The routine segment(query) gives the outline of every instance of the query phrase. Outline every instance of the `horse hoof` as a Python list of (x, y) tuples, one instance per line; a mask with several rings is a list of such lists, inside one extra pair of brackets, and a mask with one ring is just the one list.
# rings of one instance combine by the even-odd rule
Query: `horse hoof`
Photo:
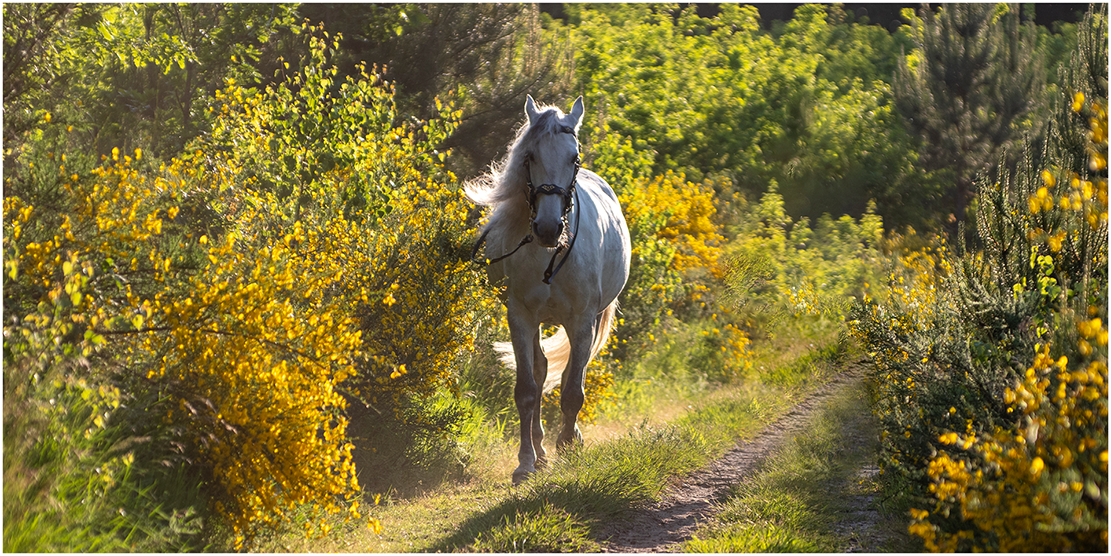
[(563, 453), (576, 448), (583, 444), (583, 438), (581, 433), (577, 428), (574, 432), (574, 436), (568, 439), (560, 438), (557, 444), (557, 452)]
[(530, 471), (526, 469), (518, 469), (513, 472), (512, 477), (512, 484), (516, 486), (527, 480), (535, 471)]

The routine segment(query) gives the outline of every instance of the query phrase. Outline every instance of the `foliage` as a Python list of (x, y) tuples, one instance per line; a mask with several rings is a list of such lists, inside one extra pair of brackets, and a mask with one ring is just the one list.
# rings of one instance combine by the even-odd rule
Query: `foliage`
[(30, 5), (5, 5), (5, 148), (9, 148), (36, 118), (35, 111), (45, 110), (54, 114), (59, 124), (75, 126), (81, 147), (70, 154), (85, 154), (84, 145), (90, 145), (96, 155), (109, 153), (113, 147), (129, 152), (142, 147), (152, 156), (165, 157), (179, 153), (188, 141), (208, 127), (203, 102), (229, 78), (253, 82), (260, 77), (256, 66), (277, 31), (290, 23), (290, 5), (216, 4)]
[[(395, 129), (390, 91), (369, 76), (337, 85), (350, 94), (345, 102), (330, 102), (324, 40), (312, 43), (317, 62), (283, 84), (258, 92), (230, 84), (220, 93), (213, 134), (198, 142), (192, 156), (153, 167), (137, 149), (133, 157), (118, 154), (82, 176), (65, 167), (66, 156), (42, 152), (47, 146), (28, 141), (8, 183), (25, 195), (5, 198), (6, 311), (15, 317), (5, 332), (11, 337), (42, 336), (91, 362), (68, 371), (75, 381), (88, 377), (120, 390), (128, 408), (96, 420), (138, 419), (133, 435), (166, 436), (181, 452), (173, 457), (198, 467), (213, 509), (228, 519), (238, 548), (262, 526), (286, 522), (302, 504), (358, 518), (358, 491), (341, 391), (349, 390), (372, 404), (394, 404), (399, 419), (402, 398), (428, 395), (448, 382), (451, 360), (465, 344), (463, 331), (492, 300), (460, 254), (466, 204), (458, 188), (438, 182), (435, 163), (443, 156), (431, 147), (450, 130), (433, 123)], [(5, 368), (38, 358), (34, 345), (8, 347)], [(304, 523), (309, 534), (328, 532), (328, 520)]]
[(633, 267), (621, 299), (622, 316), (616, 335), (615, 357), (619, 360), (627, 358), (630, 350), (641, 346), (628, 346), (630, 341), (653, 341), (651, 333), (660, 323), (661, 317), (684, 300), (706, 289), (706, 284), (720, 272), (717, 267), (723, 238), (714, 201), (716, 193), (709, 182), (698, 185), (686, 181), (684, 175), (668, 174), (654, 178), (634, 178), (627, 182), (616, 184), (631, 234)]
[(469, 207), (452, 174), (441, 167), (446, 154), (435, 148), (452, 130), (459, 113), (448, 104), (439, 104), (440, 119), (398, 124), (392, 87), (362, 67), (360, 76), (338, 79), (338, 69), (329, 62), (342, 37), (310, 40), (312, 63), (260, 94), (231, 85), (217, 96), (225, 102), (206, 146), (211, 151), (234, 146), (220, 163), (233, 169), (237, 187), (256, 193), (255, 206), (268, 207), (257, 226), (275, 239), (297, 226), (324, 227), (329, 241), (307, 252), (315, 265), (335, 265), (346, 270), (331, 287), (331, 295), (348, 300), (348, 310), (360, 330), (358, 371), (340, 379), (344, 388), (366, 408), (359, 435), (370, 444), (408, 429), (401, 441), (414, 443), (430, 434), (446, 437), (454, 420), (421, 404), (444, 388), (455, 390), (454, 359), (473, 346), (469, 340), (482, 317), (491, 311), (496, 300), (465, 256), (466, 213)]
[(827, 214), (822, 215), (814, 229), (806, 216), (796, 221), (786, 214), (784, 199), (774, 182), (755, 207), (743, 206), (739, 211), (741, 215), (731, 231), (736, 237), (727, 249), (728, 267), (726, 282), (730, 300), (751, 316), (775, 320), (786, 315), (809, 315), (841, 318), (849, 299), (867, 294), (883, 259), (883, 221), (874, 212), (874, 205), (858, 220), (846, 215), (835, 221)]
[(722, 188), (760, 194), (773, 179), (779, 183), (793, 214), (862, 213), (870, 193), (881, 190), (902, 168), (908, 152), (892, 118), (888, 78), (894, 39), (880, 28), (845, 22), (845, 14), (835, 7), (802, 6), (781, 36), (774, 37), (761, 30), (755, 7), (723, 5), (720, 15), (708, 20), (695, 15), (693, 8), (668, 13), (670, 8), (637, 6), (579, 10), (580, 23), (576, 28), (576, 70), (586, 95), (596, 106), (585, 125), (587, 143), (622, 145), (651, 156), (650, 176), (679, 171), (699, 182), (709, 175), (729, 178)]
[(955, 4), (941, 8), (938, 14), (926, 7), (919, 19), (909, 9), (904, 11), (911, 24), (914, 49), (900, 60), (894, 83), (895, 105), (911, 133), (921, 139), (919, 166), (927, 172), (947, 171), (942, 179), (950, 180), (945, 201), (957, 221), (963, 221), (974, 178), (989, 165), (1024, 131), (1037, 135), (1037, 130), (1025, 129), (1025, 117), (1037, 113), (1045, 80), (1042, 53), (1035, 49), (1036, 34), (1032, 21), (1020, 26), (1018, 12), (1003, 5), (985, 4)]
[[(682, 374), (691, 391), (751, 376), (757, 356), (752, 341), (770, 312), (840, 317), (839, 294), (884, 296), (870, 287), (886, 214), (895, 214), (938, 176), (919, 177), (916, 155), (893, 110), (890, 80), (902, 34), (857, 23), (838, 7), (802, 6), (792, 22), (764, 32), (754, 8), (729, 5), (716, 18), (699, 18), (693, 9), (645, 5), (569, 6), (567, 23), (541, 18), (535, 5), (4, 5), (4, 310), (5, 548), (16, 550), (189, 550), (205, 547), (252, 548), (259, 532), (295, 528), (311, 535), (352, 528), (365, 487), (391, 489), (410, 470), (465, 470), (482, 451), (462, 440), (487, 417), (503, 429), (512, 389), (481, 343), (505, 333), (497, 302), (478, 269), (465, 263), (475, 218), (448, 166), (472, 172), (496, 156), (518, 116), (522, 92), (563, 95), (574, 80), (592, 105), (582, 135), (589, 164), (614, 185), (626, 210), (636, 252), (614, 343), (587, 376), (589, 419), (642, 379)], [(1078, 176), (1068, 195), (1029, 187), (1026, 208), (1040, 202), (1032, 241), (1039, 246), (1021, 302), (1043, 313), (1056, 306), (1035, 290), (1055, 279), (1062, 292), (1075, 290), (1094, 237), (1080, 220), (1058, 219), (1062, 197), (1087, 220), (1105, 218), (1085, 196), (1101, 193), (1081, 166), (1038, 162), (1063, 184)], [(505, 522), (527, 536), (539, 505)], [(999, 211), (983, 203), (975, 225), (991, 225)], [(1106, 67), (1105, 55), (1079, 69), (1099, 78)], [(1054, 357), (1077, 337), (1042, 341)], [(1020, 334), (1008, 353), (1039, 354)], [(581, 532), (570, 517), (556, 522), (573, 542)], [(292, 21), (299, 16), (327, 22), (328, 30)], [(737, 192), (766, 194), (755, 204)], [(1038, 400), (1041, 381), (1025, 387)], [(1062, 51), (1051, 35), (1043, 48)]]
[(1106, 332), (1107, 291), (1106, 78), (1088, 72), (1082, 60), (1106, 58), (1106, 16), (1090, 14), (1080, 34), (1094, 39), (1074, 57), (1068, 85), (1098, 95), (1094, 99), (1077, 90), (1054, 119), (1044, 155), (1025, 153), (1023, 165), (994, 184), (983, 184), (971, 237), (979, 252), (951, 251), (944, 245), (903, 255), (901, 269), (891, 274), (891, 296), (883, 306), (868, 300), (854, 307), (851, 328), (867, 345), (876, 362), (877, 412), (884, 428), (883, 461), (896, 480), (909, 487), (913, 521), (910, 528), (931, 550), (1106, 550), (1107, 481)]
[(374, 63), (395, 86), (401, 112), (423, 118), (433, 118), (438, 112), (434, 99), (454, 96), (462, 115), (455, 130), (439, 147), (455, 151), (446, 164), (464, 178), (480, 174), (490, 162), (504, 153), (505, 141), (518, 123), (526, 94), (539, 98), (563, 98), (568, 95), (572, 71), (565, 32), (541, 30), (538, 6), (525, 4), (463, 3), (436, 4), (416, 3), (383, 5), (306, 3), (298, 6), (298, 14), (344, 37), (337, 47), (336, 65), (344, 75), (358, 75), (358, 65)]
[[(335, 300), (325, 299), (322, 291), (335, 279), (336, 268), (313, 268), (289, 246), (295, 241), (311, 246), (320, 241), (319, 234), (293, 229), (284, 242), (260, 251), (246, 248), (253, 238), (245, 233), (230, 233), (217, 243), (171, 231), (185, 196), (211, 193), (196, 177), (199, 168), (181, 160), (157, 170), (132, 168), (135, 159), (113, 160), (83, 178), (61, 171), (62, 207), (33, 219), (36, 207), (13, 196), (5, 200), (6, 293), (13, 308), (39, 300), (39, 311), (19, 315), (8, 335), (48, 334), (94, 363), (72, 374), (74, 381), (88, 375), (105, 384), (123, 386), (145, 426), (183, 431), (188, 457), (200, 457), (215, 509), (229, 516), (236, 533), (246, 532), (257, 523), (279, 518), (288, 504), (316, 501), (338, 510), (331, 497), (349, 495), (355, 484), (344, 437), (343, 400), (334, 389), (335, 381), (352, 372), (350, 354), (359, 335), (350, 318), (335, 318)], [(36, 355), (30, 347), (13, 346), (9, 352), (14, 363)], [(57, 320), (62, 328), (50, 332)]]

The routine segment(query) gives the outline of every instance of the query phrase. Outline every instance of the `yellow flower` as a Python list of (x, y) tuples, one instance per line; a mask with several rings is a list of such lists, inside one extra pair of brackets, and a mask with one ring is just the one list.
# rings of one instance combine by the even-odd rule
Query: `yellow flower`
[(1041, 457), (1036, 457), (1031, 461), (1030, 468), (1030, 472), (1036, 476), (1040, 475), (1041, 472), (1044, 468), (1044, 462)]
[(1079, 112), (1082, 108), (1084, 103), (1085, 97), (1082, 92), (1076, 92), (1073, 98), (1072, 109), (1075, 112)]
[(1047, 242), (1052, 252), (1058, 252), (1061, 250), (1063, 241), (1066, 236), (1066, 232), (1061, 232), (1058, 234), (1056, 234), (1048, 238)]
[[(1050, 188), (1054, 187), (1056, 183), (1055, 177), (1047, 170), (1042, 170), (1041, 177), (1044, 183)], [(1040, 188), (1039, 193), (1040, 195), (1041, 190)]]

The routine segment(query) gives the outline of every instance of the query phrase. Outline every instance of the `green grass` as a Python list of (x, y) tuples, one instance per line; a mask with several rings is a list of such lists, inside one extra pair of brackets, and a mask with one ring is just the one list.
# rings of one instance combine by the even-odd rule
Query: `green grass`
[(791, 404), (779, 389), (735, 388), (693, 408), (673, 423), (662, 426), (636, 426), (618, 438), (602, 442), (588, 440), (587, 445), (562, 454), (520, 487), (511, 487), (507, 481), (516, 459), (511, 451), (492, 452), (498, 464), (487, 464), (487, 472), (460, 482), (448, 483), (409, 498), (392, 498), (369, 510), (381, 522), (383, 531), (378, 535), (360, 523), (337, 524), (336, 533), (324, 539), (305, 539), (296, 534), (296, 526), (260, 541), (255, 549), (263, 551), (345, 551), (388, 552), (485, 551), (588, 552), (600, 549), (594, 537), (601, 524), (657, 500), (673, 478), (696, 470), (722, 454), (738, 437), (752, 435)]
[(535, 511), (505, 517), (502, 524), (480, 535), (473, 544), (473, 550), (480, 552), (538, 552), (543, 553), (566, 552), (597, 552), (600, 546), (588, 537), (589, 529), (576, 518), (564, 510), (545, 503)]
[[(4, 552), (124, 552), (189, 551), (203, 549), (205, 520), (200, 512), (205, 507), (198, 480), (182, 466), (165, 466), (141, 455), (144, 445), (121, 443), (122, 427), (110, 425), (103, 429), (90, 428), (88, 435), (75, 425), (82, 424), (56, 415), (51, 418), (36, 414), (33, 404), (14, 401), (5, 405), (3, 518)], [(69, 407), (80, 409), (81, 403), (71, 403)]]
[[(337, 524), (335, 534), (323, 539), (303, 539), (293, 530), (266, 539), (255, 548), (264, 551), (363, 551), (374, 552), (499, 551), (588, 552), (598, 550), (597, 535), (600, 525), (656, 501), (675, 478), (699, 469), (726, 451), (738, 438), (751, 437), (801, 397), (804, 385), (816, 382), (815, 376), (827, 376), (842, 357), (842, 351), (805, 348), (795, 352), (800, 361), (779, 385), (767, 385), (757, 380), (726, 386), (707, 385), (678, 394), (664, 379), (643, 383), (644, 409), (640, 414), (616, 411), (585, 429), (586, 445), (559, 456), (522, 486), (510, 487), (508, 477), (516, 462), (516, 427), (504, 427), (501, 421), (471, 428), (472, 435), (459, 441), (470, 449), (473, 461), (462, 478), (411, 495), (387, 497), (369, 512), (381, 521), (382, 533), (375, 533), (360, 523)], [(496, 431), (512, 433), (500, 438), (492, 438), (489, 431)], [(653, 406), (649, 394), (658, 394)]]
[(855, 476), (856, 471), (875, 458), (875, 429), (867, 409), (866, 393), (859, 389), (845, 389), (830, 400), (803, 435), (796, 437), (765, 463), (756, 475), (735, 486), (713, 521), (703, 526), (682, 549), (688, 552), (842, 552), (853, 547), (854, 537), (878, 538), (871, 550), (909, 550), (900, 517), (881, 511), (871, 527), (862, 525), (856, 530), (838, 530), (834, 525), (860, 505), (876, 504), (867, 501), (869, 494), (875, 501), (881, 489), (876, 481)]
[[(635, 430), (623, 438), (571, 451), (559, 457), (549, 470), (539, 473), (491, 508), (479, 511), (459, 525), (458, 530), (429, 548), (434, 551), (447, 551), (479, 547), (493, 539), (499, 539), (500, 547), (507, 550), (516, 542), (518, 547), (532, 542), (537, 526), (550, 518), (548, 509), (555, 509), (567, 526), (559, 528), (589, 533), (605, 521), (619, 516), (631, 509), (657, 500), (670, 478), (696, 470), (721, 453), (731, 435), (719, 430), (708, 434), (691, 426), (680, 425), (658, 429), (646, 428)], [(717, 422), (735, 425), (742, 421), (756, 427), (760, 422), (758, 416), (748, 415), (731, 419), (717, 418)], [(582, 551), (578, 543), (569, 543), (554, 551)], [(718, 416), (719, 411), (708, 411)]]
[[(480, 396), (466, 396), (457, 402), (472, 415), (461, 423), (451, 451), (450, 468), (402, 469), (376, 468), (380, 485), (397, 485), (366, 495), (365, 511), (382, 522), (380, 533), (367, 528), (365, 520), (347, 522), (333, 521), (333, 533), (323, 538), (305, 539), (297, 522), (259, 537), (251, 550), (267, 552), (424, 552), (447, 551), (541, 552), (593, 552), (601, 549), (597, 536), (601, 525), (658, 499), (668, 484), (716, 459), (738, 439), (753, 435), (801, 398), (807, 391), (833, 374), (849, 352), (832, 327), (822, 323), (798, 323), (784, 327), (757, 347), (756, 360), (766, 367), (739, 383), (720, 385), (699, 376), (697, 360), (664, 343), (642, 365), (621, 404), (608, 407), (598, 423), (584, 427), (585, 446), (561, 455), (523, 486), (511, 487), (508, 478), (516, 465), (517, 433), (515, 413), (483, 411), (485, 397), (508, 396), (505, 383)], [(796, 550), (818, 550), (826, 544), (801, 544), (786, 530), (768, 529), (761, 545)], [(381, 493), (380, 504), (374, 506), (374, 493)], [(451, 474), (448, 480), (434, 478), (438, 474)], [(667, 372), (650, 367), (659, 363)]]

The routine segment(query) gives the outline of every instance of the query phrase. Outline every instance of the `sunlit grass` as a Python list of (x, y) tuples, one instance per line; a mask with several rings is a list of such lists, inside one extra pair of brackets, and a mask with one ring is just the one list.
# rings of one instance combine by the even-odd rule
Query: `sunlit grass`
[[(673, 478), (695, 471), (721, 455), (738, 439), (752, 436), (801, 398), (801, 385), (831, 374), (841, 356), (837, 350), (809, 348), (812, 339), (821, 348), (821, 338), (793, 336), (794, 342), (805, 342), (780, 386), (766, 385), (753, 378), (730, 386), (687, 383), (679, 389), (675, 380), (659, 379), (638, 383), (635, 404), (611, 409), (595, 424), (584, 428), (586, 443), (581, 448), (560, 455), (523, 486), (510, 487), (509, 476), (516, 463), (516, 416), (501, 412), (475, 418), (458, 440), (470, 455), (463, 477), (413, 494), (387, 492), (375, 506), (373, 494), (363, 496), (369, 513), (382, 524), (380, 533), (355, 523), (336, 523), (335, 532), (323, 538), (306, 539), (292, 528), (288, 534), (278, 534), (258, 544), (260, 550), (312, 552), (329, 551), (404, 552), (459, 551), (596, 551), (600, 545), (593, 535), (601, 524), (657, 500)], [(781, 341), (788, 344), (792, 335), (784, 333)], [(673, 369), (685, 377), (689, 369)]]
[[(758, 473), (735, 486), (713, 521), (703, 527), (683, 547), (683, 551), (717, 553), (740, 552), (841, 552), (851, 548), (848, 539), (834, 527), (842, 513), (848, 510), (848, 499), (853, 495), (878, 491), (879, 485), (856, 478), (855, 472), (864, 464), (875, 459), (874, 427), (866, 410), (865, 392), (848, 388), (831, 399), (805, 430), (764, 463)], [(874, 527), (881, 530), (881, 535), (890, 536), (889, 514), (880, 513)], [(906, 537), (893, 535), (894, 542)], [(894, 549), (899, 546), (883, 546)]]

